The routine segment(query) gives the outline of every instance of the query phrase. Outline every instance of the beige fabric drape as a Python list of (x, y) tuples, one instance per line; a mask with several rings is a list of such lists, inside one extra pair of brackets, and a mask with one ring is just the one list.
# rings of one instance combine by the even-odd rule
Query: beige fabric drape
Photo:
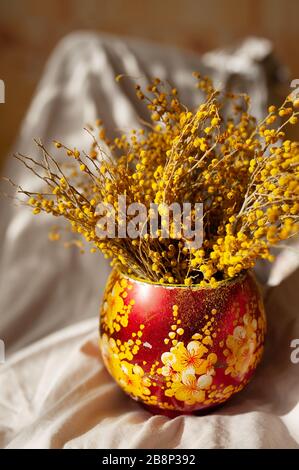
[[(259, 273), (265, 284), (266, 307), (269, 320), (269, 330), (266, 354), (254, 380), (245, 390), (221, 408), (206, 416), (182, 416), (171, 420), (162, 416), (152, 416), (133, 401), (124, 395), (105, 371), (98, 353), (97, 340), (97, 317), (101, 296), (109, 269), (107, 262), (99, 255), (80, 255), (76, 249), (65, 249), (62, 245), (49, 243), (47, 234), (54, 221), (47, 217), (34, 217), (26, 208), (17, 209), (1, 199), (0, 249), (0, 336), (6, 343), (6, 364), (0, 364), (0, 446), (11, 448), (131, 448), (299, 447), (299, 366), (290, 361), (290, 342), (299, 336), (298, 303), (298, 253), (284, 249), (275, 264), (269, 267), (260, 265)], [(118, 84), (113, 79), (119, 72), (141, 79), (156, 75), (168, 79), (179, 88), (186, 104), (193, 105), (196, 99), (191, 72), (195, 70), (210, 71), (217, 80), (228, 86), (238, 85), (252, 94), (254, 112), (261, 116), (267, 100), (269, 82), (275, 79), (272, 68), (267, 69), (271, 56), (271, 45), (266, 41), (251, 40), (237, 49), (203, 57), (169, 48), (104, 36), (83, 33), (70, 36), (60, 44), (50, 59), (35, 97), (22, 126), (15, 148), (24, 153), (34, 152), (32, 137), (41, 138), (47, 146), (54, 137), (79, 148), (88, 148), (89, 138), (82, 130), (83, 126), (101, 116), (108, 125), (111, 135), (118, 129), (125, 130), (139, 125), (138, 114), (143, 115), (128, 79)], [(40, 183), (9, 160), (5, 173), (14, 176), (24, 187), (37, 188)]]

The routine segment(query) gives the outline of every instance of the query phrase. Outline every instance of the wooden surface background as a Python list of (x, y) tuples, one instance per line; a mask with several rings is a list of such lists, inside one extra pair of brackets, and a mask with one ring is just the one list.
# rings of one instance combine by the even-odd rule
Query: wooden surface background
[(278, 58), (290, 68), (290, 78), (299, 78), (299, 61), (298, 57), (299, 39), (299, 0), (106, 0), (0, 0), (0, 78), (6, 82), (6, 104), (0, 104), (0, 164), (8, 153), (41, 74), (46, 60), (56, 43), (67, 33), (77, 30), (93, 30), (146, 38), (159, 42), (174, 44), (202, 52), (232, 43), (251, 34), (272, 39)]

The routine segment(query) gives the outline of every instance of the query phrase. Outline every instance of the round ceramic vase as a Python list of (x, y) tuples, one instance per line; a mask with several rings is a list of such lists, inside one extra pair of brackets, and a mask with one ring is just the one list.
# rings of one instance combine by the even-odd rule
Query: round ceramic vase
[(160, 285), (127, 277), (118, 271), (113, 271), (108, 281), (102, 306), (100, 324), (100, 346), (104, 362), (109, 372), (123, 390), (134, 399), (141, 402), (154, 413), (159, 412), (170, 415), (206, 410), (222, 403), (241, 390), (250, 380), (262, 356), (266, 324), (263, 303), (260, 291), (253, 274), (247, 272), (232, 280), (221, 284), (216, 288), (209, 288)]

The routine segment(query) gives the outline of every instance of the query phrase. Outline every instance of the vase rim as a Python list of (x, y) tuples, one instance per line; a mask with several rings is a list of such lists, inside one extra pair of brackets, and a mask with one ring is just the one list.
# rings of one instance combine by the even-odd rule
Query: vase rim
[(136, 276), (123, 273), (120, 269), (116, 269), (123, 277), (130, 280), (138, 283), (143, 284), (172, 289), (176, 288), (180, 289), (205, 290), (210, 290), (233, 285), (234, 284), (242, 282), (251, 270), (246, 270), (242, 272), (234, 277), (230, 279), (224, 279), (218, 283), (217, 287), (207, 286), (201, 286), (198, 284), (194, 284), (190, 286), (187, 286), (183, 284), (166, 284), (152, 281), (140, 278)]

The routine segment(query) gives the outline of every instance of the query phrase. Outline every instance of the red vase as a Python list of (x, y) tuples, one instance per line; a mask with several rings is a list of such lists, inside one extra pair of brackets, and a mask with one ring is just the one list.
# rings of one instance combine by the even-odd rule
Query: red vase
[(100, 335), (100, 346), (105, 364), (111, 375), (125, 392), (148, 407), (152, 411), (172, 415), (207, 409), (224, 402), (248, 383), (252, 376), (262, 355), (266, 323), (262, 298), (253, 274), (248, 272), (215, 288), (208, 288), (160, 285), (129, 278), (117, 271), (113, 271), (108, 281), (101, 312)]

